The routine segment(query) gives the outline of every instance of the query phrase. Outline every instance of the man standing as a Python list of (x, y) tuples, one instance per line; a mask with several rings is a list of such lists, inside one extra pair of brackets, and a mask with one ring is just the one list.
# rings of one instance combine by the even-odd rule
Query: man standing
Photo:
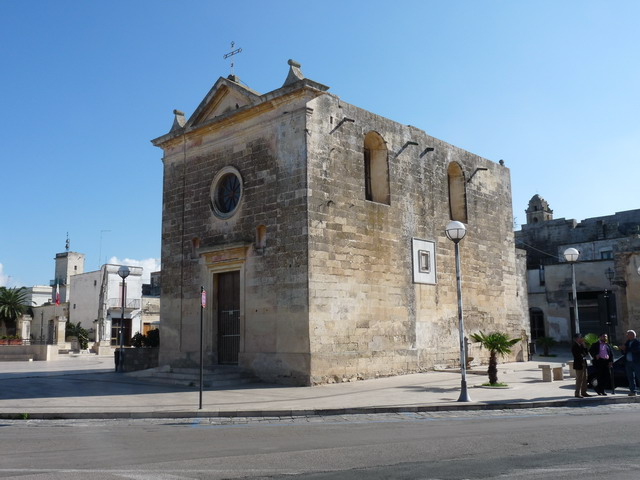
[[(608, 337), (606, 333), (602, 333), (599, 338), (599, 341), (594, 343), (590, 348), (589, 352), (593, 358), (593, 364), (596, 370), (596, 374), (597, 384), (595, 388), (598, 395), (606, 396), (605, 389), (605, 385), (611, 384), (611, 378), (610, 369), (613, 364), (613, 351), (608, 343)], [(615, 385), (611, 385), (612, 391), (613, 391)]]
[(627, 336), (627, 340), (624, 345), (620, 347), (625, 355), (625, 367), (630, 391), (629, 396), (637, 396), (636, 387), (640, 380), (640, 341), (636, 337), (636, 333), (633, 329), (626, 332)]
[(591, 395), (587, 393), (587, 367), (586, 356), (588, 355), (588, 351), (585, 345), (583, 336), (579, 333), (573, 335), (574, 341), (572, 345), (573, 365), (576, 375), (575, 397), (577, 398), (590, 397)]

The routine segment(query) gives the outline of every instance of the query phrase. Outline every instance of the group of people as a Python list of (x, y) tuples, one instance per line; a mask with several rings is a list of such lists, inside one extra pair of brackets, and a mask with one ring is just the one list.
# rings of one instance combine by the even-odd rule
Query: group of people
[[(584, 337), (577, 332), (574, 336), (574, 341), (572, 345), (572, 352), (574, 359), (573, 367), (576, 373), (575, 397), (580, 398), (592, 396), (587, 392), (587, 360), (590, 355), (594, 367), (597, 381), (594, 389), (598, 395), (606, 396), (605, 386), (610, 385), (612, 390), (615, 388), (612, 369), (614, 359), (612, 346), (608, 343), (608, 335), (604, 333), (600, 335), (599, 340), (587, 348)], [(636, 337), (635, 330), (627, 330), (627, 342), (619, 347), (625, 357), (625, 363), (626, 373), (629, 385), (629, 396), (637, 396), (637, 386), (640, 382), (640, 341)]]

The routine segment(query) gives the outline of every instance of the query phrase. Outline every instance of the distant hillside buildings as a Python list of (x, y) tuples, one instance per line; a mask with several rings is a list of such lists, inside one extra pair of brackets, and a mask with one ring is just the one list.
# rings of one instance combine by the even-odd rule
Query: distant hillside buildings
[(575, 220), (555, 219), (547, 201), (538, 195), (533, 195), (526, 210), (527, 222), (516, 234), (516, 246), (527, 251), (527, 277), (531, 331), (533, 337), (550, 336), (558, 340), (569, 341), (574, 330), (574, 311), (572, 293), (571, 267), (564, 259), (563, 253), (568, 247), (576, 248), (580, 253), (575, 269), (579, 315), (580, 333), (608, 333), (615, 343), (623, 342), (626, 329), (640, 329), (640, 210), (623, 211), (607, 216), (591, 218), (579, 222)]

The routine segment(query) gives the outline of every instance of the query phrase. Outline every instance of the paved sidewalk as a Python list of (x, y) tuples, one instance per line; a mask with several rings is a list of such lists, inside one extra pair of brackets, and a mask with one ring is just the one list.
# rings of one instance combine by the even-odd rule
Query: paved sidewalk
[[(568, 377), (568, 367), (564, 368), (565, 380), (543, 383), (539, 364), (559, 365), (569, 359), (560, 352), (559, 357), (543, 358), (536, 356), (529, 362), (499, 364), (499, 381), (509, 384), (508, 388), (488, 388), (480, 386), (488, 381), (487, 374), (468, 373), (467, 378), (470, 402), (457, 402), (460, 391), (460, 372), (438, 371), (355, 382), (309, 387), (287, 387), (265, 384), (254, 384), (231, 388), (206, 388), (203, 394), (203, 409), (199, 409), (199, 388), (157, 384), (130, 375), (113, 372), (113, 357), (81, 356), (65, 358), (50, 362), (0, 362), (0, 418), (155, 418), (292, 416), (299, 415), (461, 410), (506, 409), (558, 406), (583, 406), (607, 403), (640, 403), (640, 397), (627, 397), (628, 388), (619, 388), (613, 396), (574, 399), (574, 379)], [(486, 367), (475, 367), (473, 371), (483, 369), (486, 373)]]

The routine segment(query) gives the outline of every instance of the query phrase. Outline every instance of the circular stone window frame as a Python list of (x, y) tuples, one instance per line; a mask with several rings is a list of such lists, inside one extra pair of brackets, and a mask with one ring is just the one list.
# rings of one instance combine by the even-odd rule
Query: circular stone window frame
[[(243, 180), (241, 174), (235, 167), (227, 166), (219, 171), (214, 178), (211, 184), (209, 198), (210, 208), (215, 216), (220, 219), (230, 219), (238, 210), (243, 198)], [(233, 175), (238, 179), (240, 189), (237, 202), (231, 210), (227, 211), (222, 210), (217, 200), (223, 180), (227, 178), (228, 175)]]

